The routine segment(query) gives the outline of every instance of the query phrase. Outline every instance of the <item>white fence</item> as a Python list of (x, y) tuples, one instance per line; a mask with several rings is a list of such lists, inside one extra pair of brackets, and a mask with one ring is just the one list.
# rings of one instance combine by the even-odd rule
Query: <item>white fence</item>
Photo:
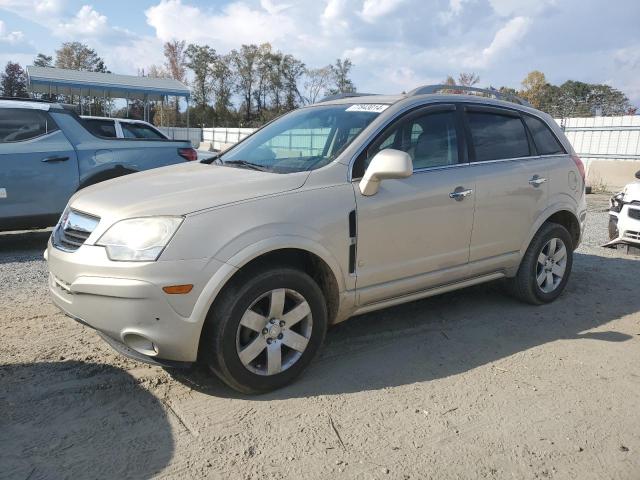
[(157, 128), (171, 139), (174, 140), (190, 140), (194, 148), (198, 148), (202, 139), (202, 128), (193, 128), (171, 127), (155, 127)]
[(202, 131), (202, 141), (210, 143), (213, 149), (218, 150), (223, 150), (243, 139), (255, 131), (255, 128), (204, 128)]
[(588, 184), (597, 189), (614, 190), (632, 181), (636, 171), (640, 170), (640, 116), (617, 116), (613, 117), (600, 117), (568, 118), (556, 120), (563, 128), (567, 137), (580, 157), (584, 161), (587, 170)]

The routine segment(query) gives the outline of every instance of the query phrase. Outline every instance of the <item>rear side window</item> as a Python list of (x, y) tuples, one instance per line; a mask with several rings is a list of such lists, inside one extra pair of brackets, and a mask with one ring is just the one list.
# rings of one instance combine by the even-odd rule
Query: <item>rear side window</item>
[(112, 120), (85, 119), (84, 122), (88, 129), (95, 135), (100, 137), (115, 138), (117, 137), (115, 122)]
[(503, 115), (498, 113), (469, 111), (467, 115), (473, 146), (475, 150), (475, 162), (503, 159), (525, 157), (530, 155), (528, 139), (524, 125), (519, 116)]
[(125, 138), (136, 139), (148, 139), (155, 140), (160, 139), (164, 140), (166, 138), (164, 136), (154, 129), (146, 125), (142, 124), (120, 122), (121, 127)]
[(49, 133), (58, 129), (57, 125), (46, 112), (40, 110), (22, 109), (0, 109), (0, 143), (4, 143), (24, 141)]
[(567, 152), (565, 150), (546, 124), (539, 119), (525, 114), (524, 118), (528, 128), (531, 133), (539, 155), (544, 155), (563, 154)]

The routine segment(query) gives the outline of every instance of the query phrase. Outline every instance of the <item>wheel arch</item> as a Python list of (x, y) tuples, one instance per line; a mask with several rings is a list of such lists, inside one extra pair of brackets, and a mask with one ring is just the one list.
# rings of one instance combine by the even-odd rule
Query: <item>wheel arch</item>
[(526, 251), (535, 235), (544, 224), (549, 222), (561, 225), (567, 229), (572, 239), (572, 246), (574, 250), (578, 247), (581, 235), (581, 229), (580, 222), (575, 212), (571, 209), (569, 205), (558, 205), (553, 208), (548, 209), (542, 213), (532, 227), (526, 240), (523, 244), (520, 251), (522, 257)]
[(121, 165), (117, 165), (108, 169), (97, 172), (90, 175), (81, 181), (79, 185), (77, 191), (87, 187), (101, 182), (133, 173), (137, 173), (137, 170), (130, 169)]

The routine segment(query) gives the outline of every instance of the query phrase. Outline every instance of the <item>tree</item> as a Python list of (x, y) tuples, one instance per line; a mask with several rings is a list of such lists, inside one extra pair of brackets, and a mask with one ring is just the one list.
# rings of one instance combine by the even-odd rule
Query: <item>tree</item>
[(304, 76), (305, 80), (303, 85), (305, 92), (303, 99), (306, 104), (312, 104), (317, 102), (320, 98), (326, 94), (333, 80), (331, 65), (315, 69), (305, 69)]
[(344, 60), (340, 59), (336, 60), (335, 64), (331, 66), (332, 73), (334, 78), (334, 86), (329, 92), (333, 95), (343, 93), (352, 93), (356, 91), (356, 88), (349, 76), (350, 72), (353, 67), (353, 63), (350, 59), (346, 58)]
[[(287, 110), (292, 110), (296, 108), (299, 101), (302, 98), (298, 88), (298, 82), (305, 72), (305, 64), (291, 55), (284, 55), (282, 61), (283, 83), (285, 94), (285, 105)], [(353, 89), (353, 85), (351, 82), (351, 86)]]
[[(187, 63), (185, 51), (186, 42), (184, 41), (173, 40), (173, 41), (164, 43), (165, 67), (169, 77), (184, 83), (186, 80), (186, 67)], [(176, 123), (180, 117), (180, 111), (179, 99), (177, 96), (175, 99), (174, 107)]]
[(59, 68), (75, 70), (109, 73), (103, 60), (98, 55), (95, 50), (79, 42), (66, 42), (61, 45), (60, 49), (56, 50), (56, 55), (55, 66)]
[(166, 42), (164, 45), (165, 67), (170, 77), (181, 82), (184, 82), (186, 78), (186, 70), (187, 62), (185, 48), (187, 42), (175, 40), (170, 42)]
[(52, 56), (49, 56), (39, 52), (33, 62), (34, 67), (35, 66), (42, 67), (53, 67), (53, 60)]
[[(458, 81), (458, 85), (471, 87), (479, 82), (480, 78), (478, 74), (472, 73), (465, 73), (463, 72), (459, 74)], [(446, 80), (449, 80), (450, 76), (449, 78)]]
[(252, 104), (253, 94), (257, 78), (257, 66), (260, 55), (260, 50), (258, 46), (254, 45), (242, 45), (239, 51), (233, 50), (231, 53), (231, 60), (237, 76), (237, 83), (236, 88), (243, 100), (243, 108), (245, 112), (245, 121), (250, 122), (252, 118)]
[(231, 99), (235, 83), (235, 73), (232, 68), (232, 57), (228, 55), (217, 56), (214, 62), (211, 70), (213, 95), (215, 99), (215, 117), (217, 123), (231, 121), (230, 109), (232, 105)]
[(212, 92), (210, 78), (212, 65), (216, 59), (216, 53), (214, 49), (208, 46), (190, 44), (185, 51), (185, 55), (187, 59), (186, 66), (194, 72), (193, 88), (194, 86), (194, 100), (203, 110), (206, 105)]
[(0, 86), (2, 95), (9, 97), (28, 97), (26, 86), (26, 76), (24, 71), (18, 63), (8, 62), (3, 73), (0, 76)]

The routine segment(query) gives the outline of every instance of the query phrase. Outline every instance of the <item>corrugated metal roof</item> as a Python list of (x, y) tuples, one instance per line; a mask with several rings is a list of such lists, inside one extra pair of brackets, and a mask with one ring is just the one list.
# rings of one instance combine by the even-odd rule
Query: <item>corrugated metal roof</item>
[(46, 67), (28, 66), (27, 71), (28, 81), (30, 89), (35, 92), (65, 95), (108, 96), (115, 98), (142, 98), (146, 95), (151, 99), (157, 99), (163, 96), (175, 96), (190, 97), (190, 89), (182, 83), (174, 79), (133, 76), (107, 73), (80, 71)]

